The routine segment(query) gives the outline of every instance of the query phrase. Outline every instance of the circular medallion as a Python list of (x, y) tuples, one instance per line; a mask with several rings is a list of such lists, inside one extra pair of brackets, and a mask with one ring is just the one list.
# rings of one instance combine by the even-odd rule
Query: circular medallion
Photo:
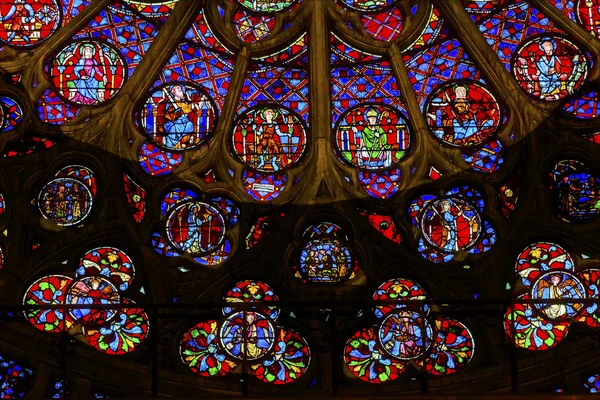
[(231, 372), (237, 365), (233, 362), (226, 359), (226, 356), (218, 340), (218, 322), (214, 320), (201, 322), (188, 330), (183, 336), (180, 343), (180, 355), (184, 364), (190, 368), (193, 372), (205, 377), (218, 376), (223, 376)]
[(447, 144), (454, 146), (467, 147), (480, 144), (499, 130), (502, 119), (503, 109), (490, 91), (479, 83), (468, 81), (457, 81), (443, 84), (436, 88), (426, 101), (424, 112), (430, 127), (437, 139)]
[(395, 0), (340, 0), (341, 4), (351, 9), (363, 12), (373, 12), (380, 11), (392, 5)]
[(442, 317), (435, 319), (435, 331), (436, 333), (432, 348), (425, 363), (426, 370), (429, 374), (436, 375), (449, 375), (457, 372), (468, 364), (471, 360), (474, 354), (474, 341), (472, 335), (465, 325), (456, 320)]
[[(74, 280), (69, 277), (61, 275), (49, 275), (39, 279), (28, 288), (23, 299), (23, 304), (32, 306), (55, 305), (64, 304), (68, 288)], [(58, 332), (68, 329), (72, 326), (72, 320), (69, 315), (65, 318), (64, 310), (56, 309), (31, 309), (24, 311), (25, 316), (34, 327), (42, 331), (51, 332)]]
[[(144, 310), (138, 307), (132, 308), (125, 308), (118, 311), (116, 316), (112, 321), (101, 325), (97, 328), (93, 328), (89, 329), (84, 326), (83, 331), (89, 343), (98, 350), (107, 354), (114, 355), (123, 355), (131, 352), (144, 341), (148, 334), (149, 328), (148, 317)], [(124, 304), (133, 302), (123, 299)]]
[(312, 240), (305, 244), (300, 256), (300, 269), (308, 281), (322, 283), (337, 283), (349, 277), (353, 269), (353, 258), (349, 248), (341, 242), (336, 240), (326, 240)]
[(404, 372), (406, 368), (405, 364), (389, 357), (383, 350), (377, 340), (374, 326), (369, 328), (364, 328), (354, 333), (348, 340), (344, 349), (344, 361), (351, 374), (365, 382), (377, 384), (395, 380)]
[(278, 333), (273, 351), (258, 364), (251, 365), (250, 369), (255, 376), (263, 382), (278, 385), (291, 383), (300, 378), (306, 371), (310, 365), (311, 357), (311, 353), (310, 348), (306, 340), (298, 333), (290, 329), (279, 328)]
[(401, 360), (412, 360), (418, 358), (429, 348), (432, 343), (433, 331), (431, 326), (428, 321), (416, 312), (406, 310), (404, 311), (397, 311), (389, 314), (382, 322), (378, 332), (378, 340), (384, 350), (392, 357)]
[(270, 320), (261, 314), (251, 311), (244, 312), (238, 312), (226, 318), (221, 327), (219, 338), (222, 346), (228, 354), (238, 360), (256, 360), (266, 355), (271, 349), (275, 343), (275, 329)]
[(158, 145), (169, 150), (183, 150), (192, 149), (206, 144), (212, 136), (217, 121), (218, 115), (216, 104), (204, 89), (187, 84), (180, 83), (163, 86), (150, 94), (138, 116), (138, 125), (145, 134)]
[(436, 249), (447, 253), (451, 253), (463, 250), (467, 250), (475, 244), (480, 236), (482, 223), (481, 218), (477, 210), (469, 203), (459, 198), (453, 197), (443, 198), (432, 201), (424, 208), (421, 218), (421, 227), (423, 235), (427, 242)]
[[(67, 291), (66, 304), (79, 305), (100, 305), (117, 304), (121, 301), (117, 288), (108, 280), (102, 277), (96, 276), (94, 277), (85, 277), (74, 281)], [(69, 310), (71, 317), (75, 320), (84, 324), (100, 325), (107, 322), (116, 315), (117, 310), (105, 309), (95, 309), (78, 308)]]
[(534, 98), (544, 101), (556, 101), (572, 94), (583, 84), (587, 77), (589, 62), (584, 53), (574, 44), (566, 38), (555, 35), (545, 35), (533, 38), (522, 44), (515, 52), (512, 62), (512, 72), (523, 89)]
[(243, 115), (239, 116), (236, 122), (232, 139), (233, 153), (244, 163), (251, 168), (261, 172), (275, 172), (295, 164), (299, 161), (305, 150), (307, 137), (305, 124), (298, 115), (289, 109), (280, 106), (268, 104), (263, 104), (245, 111)]
[(59, 52), (51, 63), (49, 71), (52, 82), (58, 93), (70, 102), (83, 105), (96, 105), (107, 101), (117, 94), (127, 79), (127, 66), (120, 53), (111, 46), (104, 42), (88, 40), (81, 40), (67, 45)]
[(547, 350), (556, 346), (568, 335), (570, 321), (552, 321), (539, 314), (531, 305), (524, 303), (514, 303), (509, 306), (504, 318), (504, 327), (506, 334), (513, 344), (517, 347), (532, 351), (540, 351)]
[[(411, 280), (399, 278), (387, 281), (380, 285), (373, 295), (373, 300), (386, 302), (390, 303), (384, 305), (376, 306), (375, 313), (376, 317), (381, 318), (393, 311), (402, 308), (407, 308), (415, 310), (419, 309), (421, 306), (417, 304), (406, 305), (403, 301), (408, 300), (426, 300), (427, 296), (423, 288)], [(429, 304), (423, 304), (424, 313), (429, 313)]]
[(600, 26), (597, 21), (600, 21), (600, 0), (577, 0), (576, 6), (576, 10), (577, 18), (580, 24), (586, 29), (597, 37), (600, 37)]
[(168, 216), (166, 226), (167, 237), (173, 246), (182, 251), (193, 254), (200, 253), (208, 253), (213, 251), (219, 247), (223, 241), (225, 236), (225, 220), (222, 214), (214, 207), (206, 203), (194, 201), (189, 201), (180, 204), (173, 209)]
[(129, 256), (119, 249), (112, 247), (99, 247), (85, 253), (80, 262), (75, 276), (79, 278), (83, 277), (100, 275), (108, 279), (122, 291), (127, 290), (135, 274), (134, 266)]
[(541, 275), (534, 283), (531, 289), (531, 297), (535, 300), (541, 299), (564, 300), (565, 302), (560, 302), (548, 304), (538, 303), (533, 306), (542, 312), (548, 318), (554, 320), (562, 320), (575, 317), (584, 310), (584, 304), (572, 301), (577, 300), (584, 300), (587, 296), (586, 290), (581, 281), (575, 275), (565, 271), (550, 271)]
[(78, 180), (70, 178), (57, 178), (46, 184), (39, 193), (38, 202), (38, 208), (44, 218), (49, 219), (61, 226), (69, 226), (77, 224), (87, 217), (92, 207), (92, 195), (87, 186)]
[(60, 8), (56, 0), (5, 0), (0, 2), (0, 41), (12, 46), (25, 47), (32, 47), (42, 42), (51, 36), (61, 24), (61, 13)]
[[(251, 280), (245, 280), (238, 283), (225, 294), (224, 300), (232, 305), (223, 307), (223, 315), (229, 315), (235, 312), (241, 311), (241, 307), (236, 307), (234, 303), (253, 303), (267, 301), (277, 302), (279, 299), (270, 286), (263, 282)], [(263, 305), (258, 305), (248, 309), (257, 311), (274, 321), (279, 317), (280, 307), (273, 305), (269, 306)]]
[(284, 11), (289, 9), (295, 5), (299, 0), (234, 0), (239, 4), (249, 10), (254, 12), (263, 13), (272, 13)]
[(558, 245), (546, 242), (538, 242), (528, 246), (518, 255), (515, 267), (515, 271), (522, 279), (524, 286), (529, 287), (533, 281), (546, 271), (553, 270), (571, 270), (575, 267), (572, 259), (565, 249)]
[(410, 134), (406, 119), (400, 111), (392, 107), (381, 104), (363, 104), (350, 109), (340, 116), (335, 128), (337, 149), (344, 161), (356, 167), (372, 170), (376, 170), (388, 168), (400, 161), (405, 155), (410, 145)]

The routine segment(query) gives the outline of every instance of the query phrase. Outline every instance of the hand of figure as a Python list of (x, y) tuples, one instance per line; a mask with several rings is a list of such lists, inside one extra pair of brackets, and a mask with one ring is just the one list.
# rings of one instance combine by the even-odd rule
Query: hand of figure
[(103, 81), (106, 86), (107, 83), (107, 78), (105, 74), (103, 77)]
[(550, 68), (549, 71), (550, 74), (555, 74), (556, 72), (555, 68)]
[(83, 75), (82, 74), (81, 79), (85, 80), (89, 79), (89, 76), (85, 75)]

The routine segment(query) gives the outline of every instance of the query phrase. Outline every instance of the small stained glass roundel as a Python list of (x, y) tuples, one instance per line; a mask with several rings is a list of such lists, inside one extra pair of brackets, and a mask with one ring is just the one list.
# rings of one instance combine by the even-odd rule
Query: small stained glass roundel
[(433, 341), (433, 329), (427, 320), (420, 314), (413, 311), (402, 310), (389, 314), (382, 322), (379, 328), (378, 335), (379, 342), (384, 350), (392, 357), (399, 360), (412, 360), (418, 358), (429, 348)]
[(450, 145), (464, 147), (478, 145), (497, 132), (502, 121), (502, 109), (498, 102), (489, 90), (480, 84), (472, 81), (454, 81), (442, 85), (435, 89), (427, 100), (424, 111), (430, 128), (438, 140)]
[(581, 86), (586, 79), (589, 66), (589, 61), (583, 52), (574, 44), (564, 37), (556, 35), (545, 35), (532, 38), (521, 45), (516, 51), (512, 61), (512, 72), (523, 89), (534, 98), (544, 101), (556, 101), (572, 94)]
[(25, 47), (32, 47), (42, 42), (51, 36), (61, 24), (61, 13), (60, 8), (56, 0), (4, 0), (0, 2), (0, 41), (12, 46)]
[[(116, 287), (108, 280), (102, 277), (97, 276), (95, 277), (85, 277), (74, 281), (67, 291), (66, 302), (68, 304), (85, 306), (86, 305), (101, 305), (118, 304), (120, 301), (119, 293)], [(92, 326), (102, 324), (108, 321), (116, 315), (117, 310), (105, 309), (95, 309), (78, 308), (69, 310), (70, 316), (76, 321)]]
[(387, 353), (383, 351), (377, 339), (375, 326), (367, 328), (363, 328), (353, 334), (348, 340), (344, 349), (344, 363), (352, 375), (368, 383), (377, 384), (383, 383), (397, 379), (406, 369), (405, 363), (389, 357)]
[[(34, 306), (55, 305), (64, 304), (68, 288), (72, 284), (73, 279), (69, 277), (61, 275), (49, 275), (39, 279), (32, 284), (26, 292), (23, 301), (23, 305)], [(65, 317), (62, 309), (38, 309), (34, 308), (29, 310), (24, 311), (25, 316), (34, 327), (39, 330), (49, 332), (57, 332), (68, 329), (73, 325), (70, 316)]]
[(410, 145), (410, 134), (405, 117), (398, 109), (382, 104), (362, 104), (348, 110), (341, 116), (336, 125), (336, 142), (337, 148), (343, 160), (356, 167), (374, 170), (387, 168), (392, 166), (404, 157)]
[(40, 192), (38, 198), (38, 208), (44, 218), (49, 219), (61, 226), (69, 226), (77, 224), (87, 217), (92, 208), (92, 195), (87, 186), (77, 179), (67, 178), (58, 178), (47, 183)]
[[(421, 306), (417, 304), (406, 304), (405, 300), (426, 300), (427, 294), (421, 286), (411, 280), (400, 278), (389, 280), (380, 285), (373, 295), (373, 301), (380, 301), (388, 303), (376, 306), (374, 314), (378, 318), (382, 318), (389, 313), (401, 308), (416, 309), (420, 309)], [(429, 313), (429, 305), (424, 303), (422, 306), (425, 313)]]
[(252, 373), (260, 380), (264, 382), (279, 385), (288, 384), (293, 382), (303, 376), (310, 365), (311, 355), (311, 350), (306, 340), (298, 333), (290, 329), (284, 328), (280, 328), (278, 332), (275, 345), (273, 351), (259, 363), (249, 366)]
[(187, 84), (179, 83), (163, 86), (153, 91), (147, 99), (138, 117), (138, 125), (148, 137), (160, 146), (169, 150), (182, 150), (191, 149), (204, 145), (211, 137), (217, 122), (217, 108), (213, 100), (204, 89)]
[(219, 334), (219, 339), (222, 346), (229, 355), (238, 360), (246, 359), (249, 360), (256, 360), (263, 357), (271, 350), (275, 343), (275, 328), (269, 319), (263, 315), (259, 313), (251, 311), (234, 313), (223, 321)]
[(173, 246), (182, 251), (193, 254), (202, 253), (208, 253), (217, 249), (223, 242), (225, 235), (225, 220), (220, 211), (211, 205), (202, 202), (192, 201), (188, 201), (180, 204), (171, 211), (167, 218), (166, 229), (167, 237)]
[(555, 300), (563, 299), (572, 301), (561, 303), (536, 303), (534, 306), (538, 309), (548, 318), (554, 320), (568, 319), (576, 316), (584, 311), (584, 304), (576, 301), (584, 300), (587, 296), (587, 292), (579, 278), (575, 275), (565, 271), (549, 271), (539, 277), (534, 283), (531, 289), (531, 298), (535, 300), (540, 300), (544, 299)]
[(421, 219), (421, 227), (423, 235), (428, 243), (436, 249), (448, 253), (469, 249), (476, 243), (481, 233), (482, 225), (481, 217), (475, 207), (460, 198), (452, 197), (438, 199), (429, 203), (424, 210)]
[(133, 280), (135, 273), (134, 267), (132, 262), (128, 255), (124, 252), (114, 247), (99, 247), (86, 252), (80, 261), (76, 274), (77, 278), (100, 275), (108, 279), (122, 291), (127, 290)]
[(227, 291), (223, 298), (228, 305), (223, 307), (223, 315), (229, 315), (244, 309), (235, 305), (242, 303), (258, 303), (257, 305), (246, 309), (255, 310), (274, 321), (279, 317), (280, 309), (277, 305), (265, 305), (260, 303), (265, 301), (272, 302), (278, 302), (279, 298), (270, 286), (263, 282), (251, 280), (246, 280), (236, 283), (234, 287)]
[(251, 168), (261, 172), (275, 172), (295, 164), (299, 161), (305, 151), (307, 136), (305, 124), (298, 115), (291, 110), (278, 105), (262, 104), (246, 111), (236, 120), (232, 141), (234, 154), (244, 163)]
[(435, 336), (432, 348), (425, 363), (426, 370), (429, 374), (436, 375), (449, 375), (457, 372), (468, 364), (471, 360), (474, 354), (474, 340), (472, 335), (466, 326), (459, 321), (443, 317), (440, 317), (435, 320)]
[(180, 343), (180, 355), (183, 363), (195, 373), (205, 377), (218, 376), (223, 376), (231, 372), (236, 367), (236, 363), (227, 359), (226, 354), (219, 343), (218, 336), (219, 323), (214, 320), (210, 320), (201, 322), (191, 328), (184, 333)]
[(249, 10), (254, 12), (265, 13), (271, 13), (280, 12), (289, 9), (295, 5), (299, 0), (234, 0), (239, 4)]
[[(114, 355), (123, 355), (131, 352), (143, 342), (148, 334), (149, 328), (148, 317), (144, 310), (137, 307), (125, 308), (118, 311), (115, 317), (112, 321), (102, 324), (98, 327), (88, 328), (84, 326), (83, 330), (86, 338), (91, 345), (98, 350), (107, 354)], [(123, 300), (126, 304), (132, 301)]]
[(52, 82), (58, 93), (72, 103), (84, 105), (96, 105), (107, 101), (117, 94), (127, 79), (127, 71), (126, 64), (119, 52), (110, 45), (101, 41), (91, 40), (81, 40), (69, 44), (59, 51), (51, 63), (49, 70)]
[(341, 0), (341, 4), (351, 9), (364, 12), (379, 11), (391, 5), (394, 0)]

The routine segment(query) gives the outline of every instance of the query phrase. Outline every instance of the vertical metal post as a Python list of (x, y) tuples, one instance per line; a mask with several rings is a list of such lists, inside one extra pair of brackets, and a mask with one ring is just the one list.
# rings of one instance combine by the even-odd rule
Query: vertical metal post
[(331, 308), (329, 323), (330, 341), (330, 350), (332, 372), (331, 373), (331, 391), (332, 395), (337, 395), (339, 388), (339, 371), (341, 370), (341, 366), (339, 362), (338, 346), (337, 323), (337, 312), (335, 308)]
[(152, 396), (154, 397), (158, 396), (158, 382), (159, 378), (158, 365), (158, 311), (156, 307), (153, 307), (150, 319), (150, 326), (153, 330), (151, 337), (151, 388)]
[(511, 339), (509, 355), (510, 359), (511, 377), (511, 388), (512, 392), (517, 393), (519, 384), (518, 379), (518, 371), (516, 341), (516, 337), (515, 333), (516, 329), (515, 327), (516, 321), (515, 322), (516, 314), (513, 307), (512, 309), (514, 311), (509, 315), (509, 319), (511, 332)]
[(422, 345), (422, 357), (421, 355), (422, 364), (420, 370), (420, 380), (421, 392), (424, 394), (428, 393), (428, 376), (425, 365), (427, 358), (427, 351), (428, 349), (425, 314), (425, 304), (426, 303), (422, 302), (419, 308), (419, 313), (421, 325)]
[(247, 358), (248, 350), (248, 339), (249, 327), (247, 321), (247, 310), (244, 306), (243, 313), (243, 327), (242, 332), (243, 336), (242, 359), (242, 373), (241, 390), (243, 396), (249, 396), (249, 385), (248, 362)]
[(66, 307), (62, 309), (63, 315), (63, 319), (61, 323), (62, 327), (59, 337), (59, 354), (60, 366), (59, 377), (64, 380), (66, 379), (67, 357), (67, 351), (66, 346), (68, 338), (67, 327), (66, 325), (68, 309)]

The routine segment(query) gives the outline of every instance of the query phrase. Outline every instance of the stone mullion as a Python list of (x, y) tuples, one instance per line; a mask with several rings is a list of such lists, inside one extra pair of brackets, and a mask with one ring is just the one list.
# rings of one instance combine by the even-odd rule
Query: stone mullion
[[(207, 157), (210, 159), (224, 158), (231, 159), (228, 149), (237, 108), (245, 81), (250, 60), (247, 47), (241, 48), (236, 57), (234, 70), (230, 79), (229, 86), (222, 110), (215, 131), (214, 138), (210, 146), (210, 153), (214, 157)], [(240, 164), (232, 162), (217, 162), (215, 166), (218, 170), (220, 176), (225, 178), (229, 177), (227, 170), (228, 167), (233, 169), (240, 173), (243, 168)], [(193, 162), (188, 169), (191, 174), (202, 170), (206, 168), (206, 163), (199, 160), (199, 162)]]
[(326, 183), (338, 201), (345, 197), (345, 193), (342, 189), (341, 177), (334, 165), (335, 160), (332, 142), (331, 115), (332, 111), (331, 102), (331, 73), (329, 36), (330, 32), (329, 21), (330, 11), (328, 2), (321, 0), (311, 0), (310, 4), (311, 10), (309, 26), (309, 79), (310, 123), (311, 140), (308, 144), (310, 163), (304, 173), (305, 179), (301, 201), (311, 202), (322, 180)]
[(473, 22), (461, 3), (457, 0), (432, 0), (436, 6), (443, 14), (444, 19), (451, 24), (460, 42), (466, 49), (469, 55), (480, 68), (488, 83), (501, 100), (510, 109), (513, 121), (518, 114), (529, 116), (520, 120), (522, 128), (524, 134), (536, 128), (547, 115), (535, 106), (513, 77), (499, 60), (494, 50), (490, 47), (482, 33)]
[[(440, 152), (443, 148), (437, 144), (430, 130), (426, 120), (422, 112), (409, 77), (408, 72), (403, 60), (403, 56), (400, 50), (396, 44), (391, 44), (389, 51), (389, 59), (398, 84), (400, 88), (402, 100), (408, 113), (409, 123), (412, 129), (412, 139), (413, 152), (420, 155), (417, 159), (413, 161), (416, 169), (414, 177), (426, 177), (431, 158), (435, 159), (437, 166), (451, 170), (457, 168), (448, 161), (448, 157), (443, 157)], [(403, 179), (403, 182), (410, 182), (415, 186), (419, 181)], [(402, 171), (405, 176), (410, 171)], [(436, 157), (439, 153), (440, 157)]]

